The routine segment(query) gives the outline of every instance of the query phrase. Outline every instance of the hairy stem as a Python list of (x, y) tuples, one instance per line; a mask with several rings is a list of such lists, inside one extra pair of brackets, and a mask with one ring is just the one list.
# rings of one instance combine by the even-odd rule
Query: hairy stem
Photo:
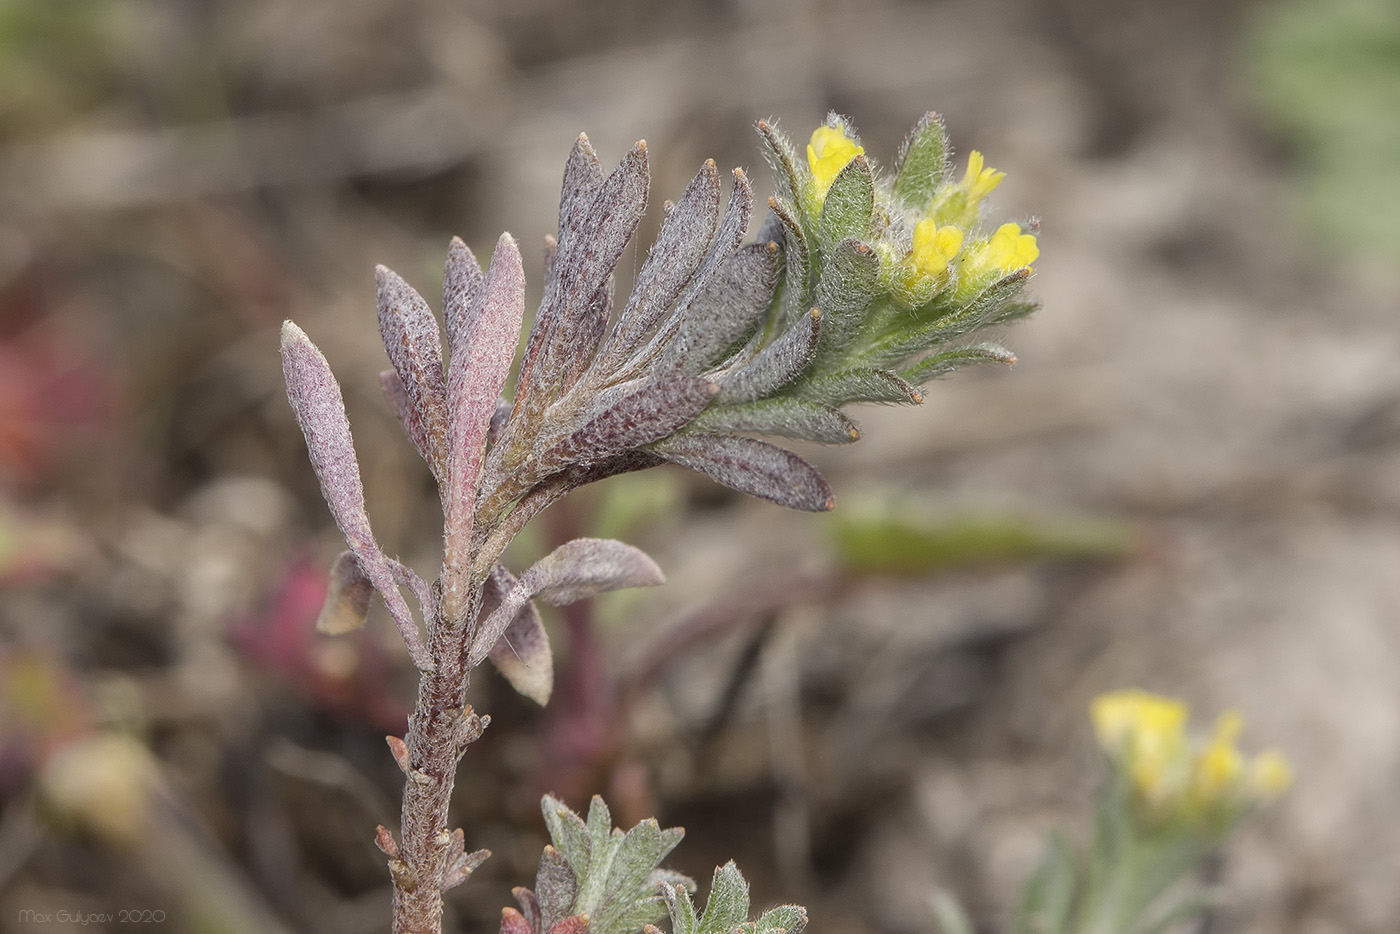
[(435, 607), (434, 620), (430, 629), (429, 648), (437, 667), (421, 675), (417, 704), (410, 718), (407, 738), (409, 770), (403, 796), (400, 856), (389, 864), (394, 883), (393, 934), (440, 934), (443, 908), (442, 893), (452, 839), (447, 822), (457, 766), (467, 746), (478, 738), (489, 719), (478, 717), (464, 701), (470, 673), (465, 666), (466, 644), (471, 628), (465, 622), (475, 617), (481, 601), (481, 584), (472, 584), (469, 589), (445, 588)]

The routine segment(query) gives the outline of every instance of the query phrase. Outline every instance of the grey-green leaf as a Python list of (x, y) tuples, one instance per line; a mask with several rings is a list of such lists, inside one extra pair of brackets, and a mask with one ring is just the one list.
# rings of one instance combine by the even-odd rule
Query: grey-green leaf
[(935, 191), (948, 174), (948, 142), (941, 118), (935, 112), (928, 112), (918, 122), (905, 139), (895, 166), (896, 176), (893, 191), (895, 196), (909, 208), (922, 212), (931, 204)]
[(854, 158), (836, 177), (827, 193), (818, 222), (818, 240), (824, 250), (831, 250), (841, 241), (848, 238), (863, 240), (870, 236), (874, 205), (874, 181), (868, 162), (862, 154)]
[(845, 444), (859, 439), (859, 429), (848, 416), (831, 406), (802, 399), (780, 397), (746, 404), (713, 407), (701, 415), (694, 424), (696, 430), (715, 432), (753, 432), (795, 438), (828, 444)]
[(748, 884), (732, 860), (715, 870), (704, 912), (700, 919), (697, 934), (731, 934), (733, 929), (747, 920), (749, 904)]

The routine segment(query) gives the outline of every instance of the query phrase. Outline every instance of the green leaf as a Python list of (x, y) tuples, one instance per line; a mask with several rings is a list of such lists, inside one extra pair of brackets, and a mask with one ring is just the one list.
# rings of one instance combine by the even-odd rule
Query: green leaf
[(732, 860), (715, 870), (705, 910), (700, 920), (697, 934), (731, 934), (732, 930), (746, 920), (749, 906), (748, 884)]
[(868, 367), (858, 367), (810, 378), (793, 389), (793, 395), (806, 400), (836, 406), (854, 402), (909, 403), (922, 403), (923, 396), (914, 385), (892, 372)]
[(714, 407), (703, 413), (693, 424), (696, 431), (735, 432), (755, 432), (832, 444), (850, 443), (858, 439), (860, 433), (854, 422), (842, 412), (828, 405), (799, 399), (781, 397), (747, 404)]
[(1066, 934), (1076, 895), (1076, 867), (1072, 846), (1063, 833), (1056, 831), (1050, 835), (1046, 853), (1038, 867), (1027, 882), (1020, 910), (1012, 934)]
[(547, 828), (554, 846), (566, 860), (577, 878), (587, 873), (590, 865), (592, 848), (588, 831), (582, 819), (561, 801), (547, 794), (542, 801), (542, 809)]
[(936, 113), (928, 112), (918, 122), (905, 140), (896, 164), (897, 174), (893, 189), (893, 194), (909, 208), (922, 212), (932, 203), (935, 191), (948, 175), (948, 142), (941, 119)]
[(950, 567), (1024, 561), (1043, 558), (1070, 559), (1115, 559), (1131, 553), (1136, 541), (1132, 527), (1121, 521), (1085, 518), (1046, 520), (1023, 516), (969, 516), (949, 520), (921, 522), (903, 515), (862, 515), (845, 513), (834, 524), (834, 542), (839, 560), (847, 570), (860, 573), (924, 574)]
[(806, 926), (808, 919), (805, 908), (797, 905), (783, 905), (765, 911), (753, 925), (753, 934), (799, 934)]
[(987, 343), (933, 354), (900, 372), (899, 376), (908, 383), (917, 386), (967, 365), (986, 363), (999, 363), (1009, 365), (1016, 362), (1016, 357), (1011, 351), (999, 345)]
[(861, 155), (855, 157), (836, 177), (826, 195), (818, 222), (818, 242), (824, 251), (830, 252), (843, 240), (850, 238), (864, 240), (870, 236), (874, 206), (874, 182), (870, 167), (865, 157)]
[(849, 238), (838, 243), (825, 258), (815, 292), (815, 303), (822, 313), (822, 333), (818, 353), (819, 360), (836, 354), (848, 347), (860, 334), (867, 320), (866, 309), (879, 293), (880, 261), (875, 251), (859, 239)]

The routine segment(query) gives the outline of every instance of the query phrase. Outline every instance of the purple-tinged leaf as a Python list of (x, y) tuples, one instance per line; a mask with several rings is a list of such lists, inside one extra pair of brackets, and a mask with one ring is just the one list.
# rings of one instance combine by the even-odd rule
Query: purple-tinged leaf
[(547, 934), (588, 934), (590, 923), (590, 917), (586, 914), (576, 914), (563, 919), (550, 928)]
[(394, 559), (388, 559), (389, 568), (397, 584), (401, 587), (407, 587), (414, 595), (418, 603), (421, 616), (425, 619), (431, 618), (434, 612), (435, 607), (431, 589), (427, 583), (411, 568)]
[(325, 358), (300, 328), (291, 321), (285, 321), (281, 332), (281, 353), (289, 400), (307, 443), (309, 455), (330, 511), (363, 572), (382, 596), (419, 670), (431, 670), (434, 665), (422, 642), (420, 631), (398, 587), (388, 560), (374, 540), (366, 510), (360, 474), (341, 391)]
[(404, 433), (413, 444), (440, 482), (445, 478), (436, 475), (440, 465), (434, 464), (425, 427), (396, 370), (390, 369), (380, 372), (381, 387), (396, 415)]
[(445, 892), (465, 882), (470, 876), (491, 854), (489, 850), (482, 849), (468, 853), (465, 849), (465, 841), (463, 829), (459, 828), (453, 831), (445, 860), (444, 875), (440, 890)]
[(383, 266), (377, 266), (376, 273), (380, 333), (391, 362), (419, 419), (435, 475), (442, 476), (445, 465), (446, 423), (447, 416), (442, 348), (438, 324), (430, 308), (420, 295), (395, 273)]
[(540, 859), (534, 890), (539, 905), (541, 929), (551, 928), (566, 916), (578, 890), (578, 879), (562, 854), (551, 845), (546, 845)]
[(555, 605), (561, 605), (608, 591), (639, 586), (656, 586), (664, 581), (664, 576), (653, 560), (635, 547), (613, 540), (581, 538), (565, 543), (533, 565), (503, 597), (499, 606), (478, 627), (472, 638), (468, 655), (468, 665), (473, 668), (483, 660), (528, 600), (537, 597)]
[(400, 858), (400, 853), (398, 845), (391, 832), (381, 824), (376, 827), (376, 847), (385, 855), (391, 858)]
[(614, 296), (614, 279), (610, 275), (590, 302), (586, 311), (579, 319), (573, 332), (561, 346), (559, 365), (560, 369), (560, 394), (567, 393), (585, 373), (594, 359), (611, 316)]
[(604, 172), (586, 134), (580, 133), (566, 161), (562, 186), (558, 223), (560, 239), (564, 239), (569, 231), (573, 230), (579, 219), (593, 204), (597, 191), (604, 181)]
[(779, 397), (741, 405), (711, 407), (694, 422), (695, 430), (716, 433), (752, 432), (796, 438), (827, 444), (847, 444), (859, 439), (859, 430), (848, 416), (831, 406), (798, 398)]
[(538, 934), (522, 914), (513, 908), (505, 907), (502, 911), (502, 916), (499, 934)]
[(540, 356), (533, 362), (532, 387), (551, 381), (562, 371), (570, 369), (567, 356), (584, 335), (592, 338), (579, 349), (590, 361), (607, 320), (606, 314), (599, 320), (597, 297), (620, 259), (644, 213), (648, 199), (649, 179), (645, 141), (639, 141), (603, 182), (587, 211), (569, 216), (570, 228), (561, 228), (555, 287), (540, 312), (551, 319)]
[(540, 912), (540, 907), (533, 891), (524, 887), (517, 886), (512, 889), (512, 893), (520, 907), (520, 913), (523, 918), (530, 926), (531, 931), (538, 933), (541, 927)]
[(767, 397), (797, 378), (814, 357), (820, 334), (822, 316), (819, 309), (813, 308), (810, 312), (778, 337), (749, 363), (725, 379), (716, 398), (717, 403), (747, 402)]
[(510, 234), (503, 234), (498, 242), (487, 272), (485, 295), (470, 345), (451, 356), (447, 391), (452, 422), (448, 425), (448, 487), (444, 502), (447, 537), (465, 541), (470, 534), (476, 490), (484, 456), (488, 431), (514, 356), (522, 319), (525, 281), (519, 252)]
[(718, 388), (715, 383), (702, 377), (683, 377), (646, 384), (617, 401), (612, 401), (577, 430), (539, 457), (542, 473), (550, 473), (571, 463), (586, 465), (595, 463), (666, 437), (692, 421), (713, 399)]
[(370, 602), (374, 589), (372, 582), (362, 573), (358, 561), (352, 552), (344, 551), (336, 558), (330, 569), (327, 596), (316, 624), (317, 631), (327, 635), (339, 635), (359, 629), (365, 624)]
[[(517, 692), (543, 706), (547, 704), (553, 688), (553, 658), (547, 634), (533, 602), (527, 601), (517, 613), (488, 655), (492, 663)], [(482, 618), (488, 617), (500, 604), (503, 598), (517, 583), (517, 578), (498, 563), (485, 583), (480, 614)]]
[(676, 204), (668, 213), (636, 279), (636, 284), (621, 314), (603, 359), (609, 369), (622, 361), (640, 342), (674, 303), (687, 283), (700, 267), (714, 237), (719, 219), (720, 182), (713, 160), (707, 160)]
[(672, 312), (656, 330), (646, 346), (636, 352), (625, 366), (617, 368), (613, 374), (618, 379), (633, 378), (651, 364), (670, 342), (678, 329), (687, 309), (698, 294), (705, 289), (710, 280), (737, 249), (745, 234), (752, 208), (752, 197), (749, 183), (742, 169), (735, 168), (733, 172), (733, 184), (725, 214), (710, 250), (700, 268), (690, 280)]
[(450, 244), (444, 268), (443, 303), (443, 315), (447, 333), (449, 354), (463, 353), (470, 345), (485, 294), (486, 280), (473, 253), (460, 238), (454, 237)]
[(406, 776), (410, 776), (412, 772), (411, 757), (406, 743), (402, 738), (388, 734), (385, 738), (396, 764)]
[(814, 467), (792, 452), (755, 439), (739, 436), (688, 432), (665, 439), (650, 448), (667, 460), (704, 474), (717, 482), (743, 493), (756, 496), (786, 507), (813, 512), (827, 511), (834, 507), (834, 498), (826, 481)]
[(658, 368), (661, 372), (677, 371), (689, 375), (701, 373), (719, 361), (724, 353), (758, 325), (771, 301), (778, 271), (778, 245), (772, 242), (745, 245), (729, 257), (683, 311), (676, 334), (664, 352)]

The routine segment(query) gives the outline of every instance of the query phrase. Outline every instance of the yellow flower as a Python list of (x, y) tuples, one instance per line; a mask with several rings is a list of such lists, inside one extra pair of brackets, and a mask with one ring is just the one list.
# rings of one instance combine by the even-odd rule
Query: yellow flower
[(1260, 801), (1268, 801), (1280, 796), (1292, 783), (1292, 770), (1284, 757), (1275, 750), (1268, 750), (1256, 756), (1250, 764), (1248, 780), (1251, 793)]
[(953, 224), (964, 228), (971, 227), (978, 219), (981, 203), (1003, 180), (1005, 173), (985, 166), (984, 156), (974, 149), (969, 155), (968, 164), (963, 179), (958, 183), (943, 189), (930, 213), (940, 224)]
[(1125, 767), (1135, 793), (1153, 809), (1164, 807), (1176, 793), (1186, 752), (1185, 729), (1189, 711), (1186, 705), (1173, 699), (1138, 690), (1125, 690), (1099, 696), (1091, 705), (1091, 714), (1100, 743), (1111, 756)]
[(1218, 718), (1212, 740), (1197, 757), (1192, 775), (1188, 806), (1197, 814), (1204, 814), (1232, 804), (1240, 789), (1240, 783), (1244, 770), (1244, 758), (1234, 745), (1243, 727), (1243, 719), (1237, 711), (1228, 711)]
[(984, 157), (978, 150), (970, 151), (968, 165), (961, 186), (966, 193), (968, 202), (973, 205), (978, 204), (994, 190), (1005, 177), (1005, 173), (988, 167), (984, 167)]
[(1248, 760), (1236, 746), (1244, 721), (1236, 710), (1221, 714), (1208, 743), (1193, 745), (1185, 734), (1190, 709), (1180, 701), (1138, 690), (1123, 690), (1101, 695), (1092, 702), (1091, 715), (1099, 742), (1130, 789), (1135, 806), (1153, 822), (1166, 820), (1211, 825), (1236, 819), (1247, 806), (1277, 797), (1291, 782), (1291, 769), (1277, 752), (1266, 752)]
[(864, 149), (847, 136), (841, 127), (821, 126), (814, 131), (807, 147), (807, 158), (812, 177), (812, 193), (818, 205), (822, 204), (831, 185), (842, 170), (856, 157), (864, 154)]
[(961, 248), (964, 237), (962, 230), (952, 226), (938, 227), (933, 218), (926, 218), (916, 223), (909, 260), (918, 275), (932, 277), (942, 274)]

